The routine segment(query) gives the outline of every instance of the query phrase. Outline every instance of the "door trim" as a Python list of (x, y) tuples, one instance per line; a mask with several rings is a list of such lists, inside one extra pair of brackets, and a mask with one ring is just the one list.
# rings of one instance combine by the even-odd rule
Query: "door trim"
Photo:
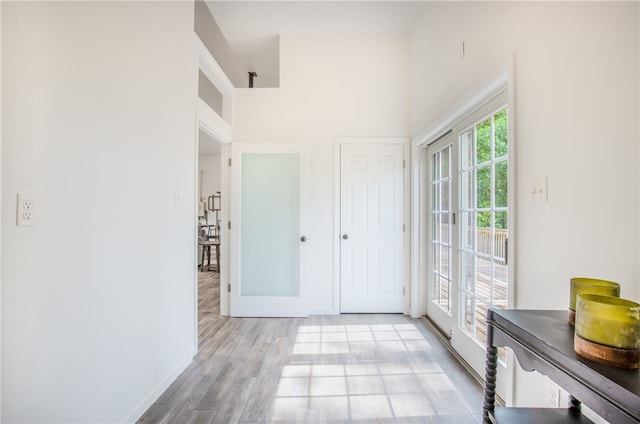
[[(198, 160), (199, 130), (205, 132), (221, 145), (221, 191), (222, 201), (220, 219), (222, 223), (228, 222), (229, 200), (229, 169), (226, 165), (232, 138), (223, 136), (227, 128), (221, 119), (211, 119), (212, 116), (218, 116), (205, 103), (200, 101), (197, 105), (196, 112), (196, 139), (194, 155), (194, 181), (193, 202), (195, 214), (197, 216), (198, 204), (198, 183), (199, 173)], [(223, 227), (220, 236), (221, 243), (220, 248), (220, 315), (224, 316), (229, 315), (229, 302), (227, 291), (223, 289), (228, 280), (229, 258), (230, 254), (228, 233)], [(195, 262), (194, 263), (195, 309), (196, 313), (194, 319), (196, 350), (198, 341), (198, 283), (199, 273), (197, 264), (198, 258), (198, 224), (194, 220), (193, 241)]]
[[(229, 167), (225, 166), (230, 155), (230, 149), (232, 141), (232, 113), (234, 98), (234, 86), (199, 37), (194, 32), (194, 43), (197, 53), (194, 57), (195, 68), (198, 72), (202, 71), (210, 81), (223, 96), (223, 106), (222, 115), (219, 114), (198, 96), (198, 84), (194, 84), (195, 121), (196, 133), (195, 137), (194, 168), (194, 187), (192, 203), (197, 216), (198, 200), (198, 179), (199, 175), (198, 158), (199, 130), (204, 131), (221, 144), (221, 188), (222, 202), (220, 219), (223, 224), (223, 228), (220, 234), (221, 239), (220, 254), (220, 315), (229, 316), (229, 299), (228, 292), (224, 289), (229, 282), (229, 261), (230, 253), (228, 232), (225, 228), (224, 223), (228, 222), (230, 183)], [(198, 349), (198, 274), (197, 266), (198, 246), (198, 225), (195, 221), (193, 228), (195, 265), (194, 282), (195, 303), (194, 326), (194, 334), (196, 349)]]
[(411, 156), (411, 140), (407, 137), (382, 137), (378, 138), (356, 137), (352, 138), (336, 138), (334, 142), (334, 223), (333, 227), (334, 241), (334, 285), (333, 314), (340, 314), (341, 278), (340, 272), (341, 258), (340, 228), (341, 218), (341, 144), (399, 144), (403, 145), (404, 162), (403, 195), (404, 200), (403, 211), (405, 227), (403, 242), (403, 247), (405, 252), (403, 263), (403, 279), (404, 283), (403, 314), (408, 315), (411, 308), (410, 266), (411, 262), (410, 247), (411, 233), (410, 208), (411, 182), (410, 178)]

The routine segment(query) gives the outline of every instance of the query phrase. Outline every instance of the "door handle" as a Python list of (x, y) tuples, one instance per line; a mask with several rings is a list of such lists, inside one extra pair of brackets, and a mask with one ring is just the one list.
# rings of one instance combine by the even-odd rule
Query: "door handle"
[(305, 236), (301, 236), (300, 239), (301, 242), (305, 242), (310, 238), (308, 238)]
[(343, 234), (342, 237), (343, 240), (347, 240), (349, 238), (348, 235), (349, 234)]

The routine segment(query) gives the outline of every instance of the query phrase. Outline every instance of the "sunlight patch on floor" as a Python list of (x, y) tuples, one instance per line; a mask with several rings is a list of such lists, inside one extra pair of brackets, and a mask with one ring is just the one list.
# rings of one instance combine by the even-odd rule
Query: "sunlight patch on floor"
[[(409, 355), (413, 352), (431, 352), (433, 348), (420, 331), (412, 324), (384, 324), (380, 325), (300, 325), (289, 363), (282, 367), (271, 417), (272, 421), (334, 421), (380, 419), (399, 419), (413, 417), (428, 417), (436, 414), (432, 399), (428, 396), (427, 391), (448, 391), (453, 389), (453, 385), (442, 369), (434, 362), (408, 360), (403, 362), (379, 360), (387, 356)], [(320, 364), (324, 355), (331, 359), (330, 364)], [(343, 359), (340, 363), (334, 363), (338, 358)], [(371, 359), (374, 351), (376, 359)]]

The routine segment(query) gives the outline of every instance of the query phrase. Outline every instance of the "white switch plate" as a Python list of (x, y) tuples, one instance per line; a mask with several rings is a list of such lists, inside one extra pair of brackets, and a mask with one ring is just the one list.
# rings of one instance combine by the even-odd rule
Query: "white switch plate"
[(531, 203), (544, 203), (548, 201), (547, 194), (547, 177), (541, 177), (536, 179), (529, 185), (529, 198)]
[(18, 193), (17, 198), (17, 209), (16, 224), (19, 226), (34, 226), (37, 222), (37, 197), (35, 193), (26, 193)]

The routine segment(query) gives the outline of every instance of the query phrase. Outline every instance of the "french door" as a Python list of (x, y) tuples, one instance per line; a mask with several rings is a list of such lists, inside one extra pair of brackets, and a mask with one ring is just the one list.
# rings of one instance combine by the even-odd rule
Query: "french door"
[(256, 317), (287, 317), (308, 315), (307, 289), (304, 277), (308, 258), (305, 247), (312, 239), (306, 232), (306, 205), (308, 157), (306, 146), (298, 144), (237, 143), (233, 145), (232, 159), (231, 232), (231, 316)]
[(453, 253), (458, 244), (454, 242), (457, 232), (454, 223), (454, 210), (457, 210), (457, 176), (454, 171), (457, 167), (457, 145), (453, 140), (453, 136), (449, 133), (427, 149), (430, 181), (429, 188), (429, 201), (430, 207), (429, 218), (429, 298), (427, 315), (451, 338), (455, 327), (455, 317), (454, 308), (458, 294), (455, 283), (457, 279), (457, 256)]
[(509, 307), (510, 282), (508, 268), (509, 254), (509, 161), (508, 110), (504, 98), (496, 98), (467, 119), (455, 125), (449, 134), (427, 148), (429, 171), (429, 268), (428, 278), (429, 294), (427, 314), (451, 339), (451, 344), (481, 376), (484, 369), (486, 330), (486, 310), (491, 307)]

